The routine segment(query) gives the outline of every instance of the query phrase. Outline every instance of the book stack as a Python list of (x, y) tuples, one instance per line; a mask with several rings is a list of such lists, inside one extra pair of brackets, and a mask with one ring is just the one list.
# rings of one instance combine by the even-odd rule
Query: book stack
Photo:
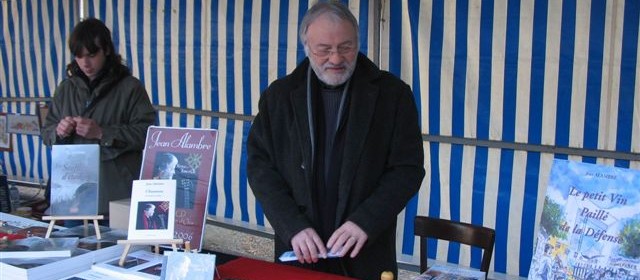
[[(102, 235), (102, 239), (98, 241), (95, 236), (80, 238), (76, 236), (44, 239), (36, 236), (27, 237), (25, 229), (38, 229), (42, 228), (46, 230), (47, 224), (42, 222), (29, 219), (5, 213), (0, 213), (0, 223), (4, 230), (13, 232), (21, 236), (12, 241), (4, 241), (5, 250), (0, 259), (0, 279), (31, 280), (65, 279), (74, 274), (89, 270), (94, 263), (120, 256), (125, 246), (115, 244), (117, 240), (126, 238), (126, 232), (120, 231), (110, 231)], [(131, 247), (131, 251), (141, 250), (140, 246)], [(61, 227), (55, 226), (54, 229), (64, 231)], [(14, 245), (18, 245), (13, 249), (6, 249)]]

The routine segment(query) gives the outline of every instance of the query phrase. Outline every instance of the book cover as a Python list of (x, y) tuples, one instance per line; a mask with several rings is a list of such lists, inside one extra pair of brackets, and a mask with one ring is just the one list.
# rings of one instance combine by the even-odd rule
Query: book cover
[(538, 232), (529, 273), (528, 279), (589, 279), (640, 279), (640, 217), (640, 171), (635, 170), (555, 159), (551, 170)]
[(65, 278), (62, 279), (65, 280), (112, 280), (114, 279), (112, 275), (106, 274), (98, 271), (92, 270), (87, 270), (82, 272), (81, 272)]
[(78, 238), (52, 238), (30, 237), (14, 240), (0, 240), (0, 259), (15, 258), (32, 258), (55, 257), (70, 257), (72, 253), (76, 248), (79, 240)]
[(98, 215), (98, 209), (100, 147), (96, 144), (76, 144), (72, 145), (53, 145), (51, 157), (51, 205), (48, 213), (52, 216), (67, 216)]
[(485, 280), (485, 272), (480, 271), (467, 268), (449, 266), (441, 265), (433, 265), (426, 271), (414, 279), (417, 280)]
[(151, 126), (148, 130), (145, 146), (140, 179), (173, 179), (177, 181), (176, 206), (176, 220), (174, 238), (190, 241), (192, 248), (201, 250), (206, 216), (216, 150), (217, 136), (217, 130), (209, 129), (199, 129), (164, 127)]
[(162, 268), (162, 263), (163, 259), (162, 255), (155, 254), (144, 250), (140, 250), (135, 252), (134, 252), (127, 255), (123, 266), (119, 266), (120, 257), (110, 259), (93, 265), (91, 269), (102, 273), (110, 275), (119, 279), (160, 279)]
[[(6, 213), (0, 212), (0, 224), (13, 227), (15, 228), (24, 229), (36, 227), (41, 227), (46, 230), (49, 225), (49, 223), (14, 215)], [(59, 230), (64, 229), (64, 227), (54, 225), (54, 230)]]
[(210, 254), (204, 254), (184, 252), (165, 251), (165, 256), (163, 262), (163, 267), (161, 277), (160, 279), (167, 280), (209, 280), (214, 278), (216, 255)]
[(129, 216), (128, 239), (132, 240), (147, 239), (173, 239), (174, 233), (175, 215), (176, 184), (176, 180), (134, 180), (132, 187), (132, 191), (130, 211)]
[[(45, 237), (48, 228), (48, 224), (43, 222), (10, 214), (6, 213), (0, 212), (0, 237), (7, 237), (7, 239), (19, 239), (31, 236)], [(53, 226), (52, 233), (64, 228), (59, 226), (55, 225)]]

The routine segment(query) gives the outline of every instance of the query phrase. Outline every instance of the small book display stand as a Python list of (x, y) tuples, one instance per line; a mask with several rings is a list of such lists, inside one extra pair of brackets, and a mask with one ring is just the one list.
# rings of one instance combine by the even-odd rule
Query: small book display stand
[(189, 241), (185, 242), (183, 239), (157, 239), (155, 240), (118, 240), (117, 244), (124, 244), (125, 247), (119, 261), (119, 265), (123, 266), (126, 258), (132, 245), (151, 245), (155, 247), (154, 253), (159, 254), (159, 245), (166, 245), (170, 244), (174, 252), (178, 250), (177, 245), (185, 244), (185, 251), (190, 251), (190, 245)]
[(45, 238), (49, 238), (55, 224), (59, 220), (84, 220), (84, 227), (85, 231), (88, 231), (88, 221), (93, 220), (95, 230), (96, 234), (96, 237), (99, 241), (101, 238), (100, 228), (97, 220), (103, 220), (105, 215), (87, 215), (85, 216), (42, 216), (42, 220), (46, 221), (49, 220), (50, 222), (46, 233)]

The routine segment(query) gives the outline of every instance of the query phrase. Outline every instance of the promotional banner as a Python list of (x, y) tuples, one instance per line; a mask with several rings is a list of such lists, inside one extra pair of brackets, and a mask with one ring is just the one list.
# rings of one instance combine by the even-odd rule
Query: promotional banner
[(535, 248), (528, 279), (640, 279), (640, 171), (593, 164), (582, 163), (555, 159), (551, 172)]

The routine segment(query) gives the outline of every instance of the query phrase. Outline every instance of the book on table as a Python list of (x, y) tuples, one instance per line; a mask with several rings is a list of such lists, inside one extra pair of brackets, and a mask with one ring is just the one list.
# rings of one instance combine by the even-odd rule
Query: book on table
[(527, 279), (556, 279), (570, 275), (575, 279), (640, 279), (640, 247), (638, 243), (640, 236), (640, 174), (638, 170), (556, 159), (553, 163), (550, 174), (531, 263)]
[(161, 277), (161, 279), (178, 279), (201, 280), (207, 280), (214, 279), (216, 256), (215, 254), (208, 254), (181, 252), (165, 251), (165, 255), (163, 261), (163, 267)]
[[(93, 264), (111, 258), (120, 256), (124, 249), (124, 245), (114, 245), (97, 250), (85, 250), (79, 248), (73, 252), (71, 257), (26, 258), (12, 258), (0, 260), (0, 279), (5, 279), (6, 276), (10, 275), (12, 280), (57, 280), (84, 271), (89, 270)], [(137, 246), (131, 248), (131, 251), (139, 250), (143, 247)]]
[(455, 266), (441, 265), (433, 265), (423, 273), (414, 280), (477, 280), (484, 280), (486, 274), (485, 272), (469, 268)]
[(51, 156), (51, 204), (49, 210), (49, 215), (54, 216), (85, 216), (98, 214), (98, 204), (100, 171), (100, 147), (96, 144), (74, 144), (72, 145), (53, 145)]
[[(86, 225), (80, 225), (67, 228), (52, 232), (49, 237), (76, 237), (81, 238), (88, 237), (96, 235), (96, 227), (91, 222)], [(108, 227), (108, 226), (98, 225), (99, 233), (104, 234), (112, 230)]]
[(4, 240), (0, 241), (0, 260), (12, 258), (31, 258), (54, 257), (70, 257), (72, 253), (77, 247), (79, 239), (77, 237), (69, 238), (52, 238), (30, 237), (13, 240)]
[(158, 254), (143, 250), (139, 250), (129, 254), (125, 258), (123, 266), (119, 266), (120, 257), (114, 258), (94, 264), (91, 268), (91, 270), (106, 274), (118, 279), (159, 279), (162, 272), (162, 268), (163, 256)]
[[(0, 212), (0, 237), (10, 239), (20, 239), (32, 236), (45, 237), (49, 225), (41, 221), (31, 219), (6, 213)], [(52, 233), (65, 228), (55, 225), (53, 225)]]
[(218, 132), (213, 129), (205, 129), (183, 128), (150, 126), (147, 133), (141, 170), (140, 179), (176, 179), (176, 216), (174, 238), (190, 242), (191, 248), (200, 250), (202, 248), (210, 188), (212, 179)]
[[(120, 256), (124, 249), (123, 245), (115, 244), (115, 241), (126, 237), (127, 232), (122, 230), (113, 230), (102, 234), (102, 239), (98, 240), (95, 236), (78, 239), (77, 237), (72, 238), (72, 243), (77, 242), (77, 247), (71, 251), (71, 257), (51, 257), (47, 254), (38, 253), (38, 256), (33, 258), (6, 258), (0, 259), (0, 279), (25, 280), (57, 280), (90, 269), (92, 264), (106, 260), (111, 258)], [(42, 228), (46, 230), (47, 223), (5, 213), (0, 213), (0, 222), (7, 226), (11, 226), (13, 230), (21, 232), (27, 229), (38, 229)], [(129, 249), (132, 252), (143, 249), (143, 246), (134, 246)], [(55, 229), (65, 229), (58, 226), (54, 226)], [(35, 241), (34, 236), (30, 236)]]
[(109, 247), (113, 246), (117, 244), (118, 240), (123, 240), (127, 239), (128, 232), (126, 230), (116, 229), (107, 231), (101, 234), (101, 238), (99, 240), (96, 235), (84, 237), (80, 239), (78, 244), (78, 248), (90, 251), (100, 250)]
[(105, 273), (93, 270), (86, 270), (81, 272), (61, 279), (62, 280), (114, 280), (114, 276)]

